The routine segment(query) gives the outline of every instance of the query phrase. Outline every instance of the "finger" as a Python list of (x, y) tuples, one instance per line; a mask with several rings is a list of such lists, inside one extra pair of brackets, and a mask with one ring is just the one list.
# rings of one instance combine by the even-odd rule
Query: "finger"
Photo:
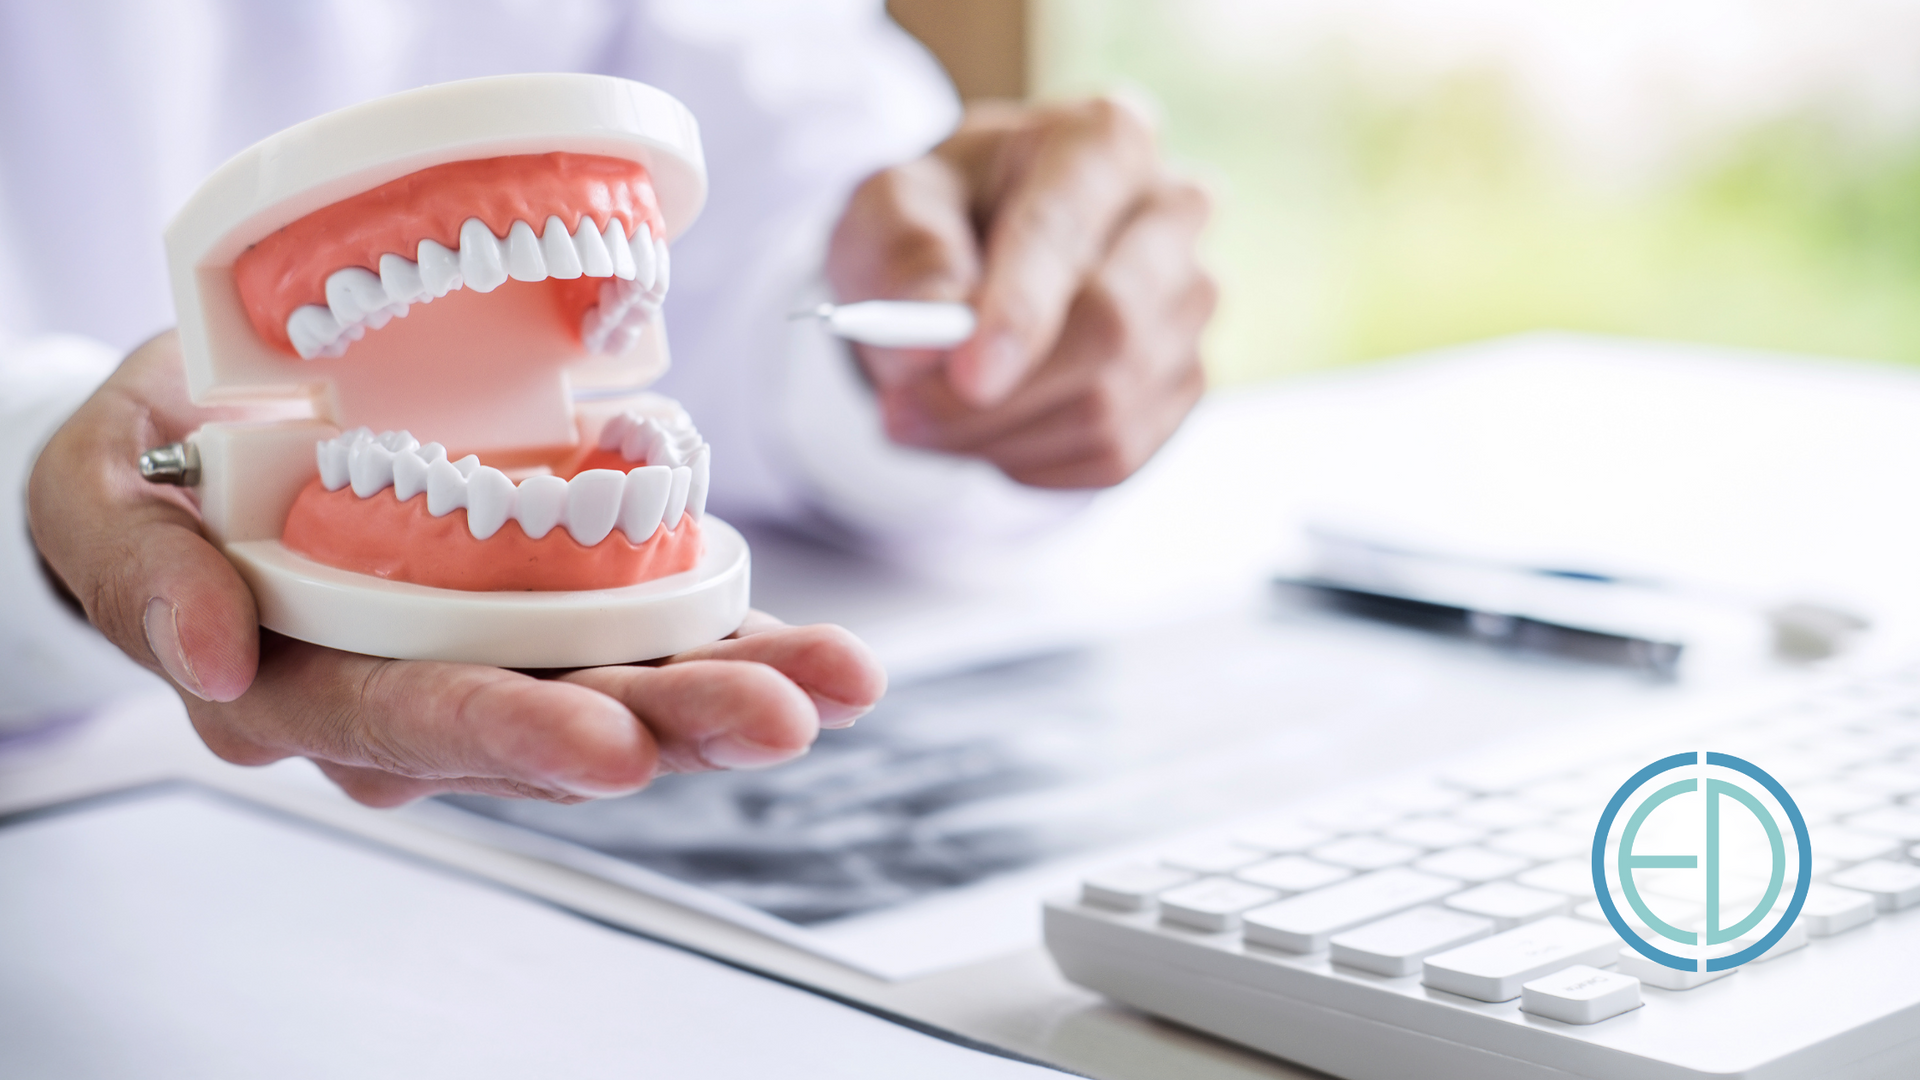
[(866, 643), (841, 627), (823, 624), (790, 628), (762, 615), (765, 620), (746, 635), (709, 644), (672, 657), (667, 664), (711, 660), (744, 661), (770, 666), (805, 692), (813, 702), (822, 728), (844, 728), (870, 711), (885, 693), (887, 681), (884, 670)]
[(1082, 280), (1107, 248), (1111, 235), (1155, 177), (1155, 150), (1151, 127), (1135, 110), (1108, 99), (1055, 109), (1031, 129), (1008, 139), (985, 243), (986, 255), (981, 285), (974, 295), (980, 322), (974, 338), (955, 350), (948, 369), (955, 392), (975, 406), (1002, 402), (1051, 349)]
[[(836, 227), (829, 249), (826, 276), (840, 302), (874, 299), (963, 300), (972, 292), (979, 275), (979, 260), (968, 210), (968, 196), (961, 176), (945, 159), (930, 156), (874, 174), (857, 188)], [(885, 385), (941, 365), (944, 354), (938, 350), (877, 348), (862, 345), (855, 350), (875, 383)]]
[(432, 781), (415, 779), (366, 767), (347, 766), (317, 758), (315, 765), (344, 792), (357, 801), (378, 808), (389, 808), (441, 793), (475, 794), (506, 798), (528, 798), (570, 804), (585, 801), (584, 797), (552, 788), (544, 788), (513, 781), (467, 778)]
[(1136, 414), (1131, 423), (1104, 438), (1090, 437), (1087, 428), (1076, 428), (1073, 435), (1042, 429), (989, 447), (985, 456), (1015, 480), (1036, 488), (1083, 489), (1113, 486), (1132, 475), (1173, 435), (1206, 388), (1204, 370), (1196, 355), (1173, 382), (1151, 395), (1149, 407)]
[(208, 746), (225, 759), (250, 764), (297, 755), (423, 781), (492, 780), (537, 791), (593, 797), (637, 790), (655, 775), (659, 753), (650, 734), (620, 703), (580, 686), (477, 665), (388, 660), (345, 653), (270, 634), (262, 662), (262, 676), (248, 693), (230, 704), (194, 704), (188, 711)]
[(36, 545), (85, 610), (90, 621), (129, 656), (168, 678), (181, 690), (203, 700), (232, 701), (252, 682), (257, 659), (257, 618), (252, 595), (227, 560), (203, 538), (193, 506), (177, 490), (157, 491), (137, 475), (137, 458), (144, 447), (164, 441), (142, 404), (111, 384), (89, 401), (47, 444), (29, 481), (29, 520)]
[(962, 399), (945, 378), (920, 378), (881, 390), (880, 400), (890, 436), (903, 443), (951, 453), (980, 454), (989, 444), (1063, 412), (1100, 380), (1131, 377), (1152, 380), (1168, 378), (1193, 355), (1193, 342), (1212, 314), (1215, 287), (1195, 259), (1193, 247), (1209, 213), (1207, 196), (1191, 183), (1163, 181), (1138, 205), (1076, 297), (1052, 355), (1006, 401), (984, 410)]
[(772, 667), (758, 663), (715, 660), (690, 660), (661, 666), (620, 666), (586, 669), (563, 676), (563, 680), (596, 690), (629, 708), (659, 740), (661, 764), (675, 771), (762, 768), (805, 754), (817, 735), (819, 719), (813, 702), (801, 688)]

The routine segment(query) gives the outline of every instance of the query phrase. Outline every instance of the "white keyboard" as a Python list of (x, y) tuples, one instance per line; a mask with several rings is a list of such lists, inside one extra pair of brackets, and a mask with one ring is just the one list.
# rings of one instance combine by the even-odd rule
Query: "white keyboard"
[[(1379, 1078), (1702, 1078), (1920, 1077), (1920, 669), (1850, 682), (1677, 736), (1682, 750), (1720, 750), (1760, 764), (1787, 787), (1810, 827), (1813, 882), (1798, 921), (1762, 958), (1728, 972), (1678, 972), (1624, 948), (1594, 897), (1589, 847), (1606, 800), (1641, 766), (1676, 747), (1667, 739), (1571, 768), (1460, 770), (1232, 829), (1202, 843), (1087, 877), (1078, 895), (1047, 904), (1045, 942), (1065, 976), (1122, 1003), (1351, 1080)], [(1659, 873), (1647, 884), (1668, 911), (1685, 907), (1696, 875), (1674, 875), (1664, 894)]]

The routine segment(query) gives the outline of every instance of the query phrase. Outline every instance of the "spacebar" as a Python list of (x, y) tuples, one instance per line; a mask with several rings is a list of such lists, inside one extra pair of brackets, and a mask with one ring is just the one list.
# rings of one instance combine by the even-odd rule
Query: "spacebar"
[(1609, 927), (1557, 915), (1426, 958), (1422, 982), (1427, 986), (1487, 1002), (1501, 1002), (1520, 997), (1523, 983), (1578, 963), (1602, 968), (1612, 963), (1621, 943)]

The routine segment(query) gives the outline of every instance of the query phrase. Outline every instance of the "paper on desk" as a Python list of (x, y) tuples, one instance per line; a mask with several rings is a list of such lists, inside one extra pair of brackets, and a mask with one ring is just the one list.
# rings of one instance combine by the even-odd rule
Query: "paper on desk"
[[(1920, 382), (1682, 348), (1549, 336), (1518, 339), (1208, 402), (1139, 478), (1097, 499), (1081, 522), (1006, 561), (927, 578), (766, 545), (755, 599), (794, 619), (840, 621), (870, 639), (901, 679), (885, 704), (851, 732), (827, 732), (806, 761), (757, 774), (669, 778), (636, 798), (573, 808), (467, 800), (465, 805), (515, 827), (490, 831), (493, 839), (729, 918), (874, 973), (898, 979), (1031, 944), (1039, 895), (1071, 884), (1074, 868), (1098, 853), (1495, 740), (1518, 730), (1639, 705), (1662, 694), (1626, 674), (1516, 658), (1346, 621), (1258, 610), (1285, 541), (1315, 515), (1391, 524), (1386, 533), (1500, 558), (1620, 567), (1768, 593), (1808, 570), (1903, 582), (1920, 598), (1920, 560), (1861, 562), (1842, 522), (1826, 544), (1782, 548), (1783, 521), (1808, 538), (1794, 501), (1824, 504), (1829, 487), (1895, 489), (1902, 462), (1920, 456)], [(1833, 439), (1785, 454), (1768, 440), (1798, 411), (1818, 416), (1824, 387), (1871, 422), (1851, 424), (1861, 449)], [(1885, 500), (1858, 509), (1882, 555), (1920, 548), (1918, 516)], [(1765, 652), (1756, 646), (1709, 670), (1728, 682), (1752, 677)], [(1900, 391), (1908, 418), (1882, 405)]]
[(184, 1076), (202, 1078), (390, 1076), (475, 1078), (688, 1076), (749, 1080), (801, 1076), (1010, 1080), (1056, 1073), (928, 1036), (810, 993), (567, 915), (546, 905), (428, 868), (198, 792), (181, 788), (0, 826), (0, 1073), (14, 1080)]

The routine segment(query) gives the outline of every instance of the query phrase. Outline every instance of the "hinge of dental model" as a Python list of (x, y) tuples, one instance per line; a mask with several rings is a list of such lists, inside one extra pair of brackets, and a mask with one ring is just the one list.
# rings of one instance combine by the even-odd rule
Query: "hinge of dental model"
[(609, 215), (605, 229), (595, 229), (591, 215), (582, 215), (577, 229), (570, 234), (557, 214), (549, 216), (539, 236), (527, 222), (516, 219), (502, 241), (477, 216), (462, 223), (458, 252), (427, 238), (418, 242), (414, 260), (393, 252), (380, 256), (378, 274), (359, 266), (335, 270), (325, 281), (326, 305), (301, 305), (286, 320), (288, 338), (302, 359), (340, 356), (369, 329), (379, 329), (394, 317), (404, 317), (413, 303), (426, 303), (463, 287), (487, 294), (510, 279), (530, 282), (548, 279), (604, 278), (597, 305), (585, 312), (580, 329), (584, 344), (592, 351), (614, 356), (630, 348), (663, 302), (669, 283), (669, 251), (664, 237), (655, 236), (647, 224), (639, 221), (630, 240), (619, 217)]

